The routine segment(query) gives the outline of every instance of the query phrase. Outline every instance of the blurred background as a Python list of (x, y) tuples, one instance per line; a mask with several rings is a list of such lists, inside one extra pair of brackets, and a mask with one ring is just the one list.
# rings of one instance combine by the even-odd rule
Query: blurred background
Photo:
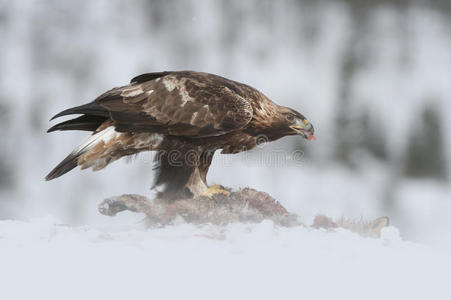
[[(44, 176), (87, 136), (87, 132), (70, 132), (44, 133), (51, 125), (49, 118), (63, 109), (88, 102), (112, 87), (126, 84), (133, 76), (146, 72), (189, 69), (214, 73), (252, 85), (280, 104), (292, 107), (307, 116), (315, 126), (318, 139), (316, 143), (307, 143), (296, 137), (285, 138), (245, 154), (227, 156), (218, 154), (209, 174), (209, 182), (237, 188), (248, 186), (268, 192), (290, 210), (299, 214), (309, 224), (315, 214), (323, 213), (333, 217), (372, 218), (387, 215), (407, 240), (451, 246), (451, 2), (446, 0), (351, 0), (171, 1), (65, 1), (0, 0), (0, 219), (26, 219), (52, 215), (64, 222), (75, 225), (106, 222), (107, 218), (97, 213), (97, 204), (106, 197), (126, 193), (149, 195), (153, 179), (151, 154), (142, 154), (130, 164), (119, 160), (100, 172), (75, 170), (51, 182), (44, 182)], [(305, 152), (300, 162), (288, 159), (295, 150)]]

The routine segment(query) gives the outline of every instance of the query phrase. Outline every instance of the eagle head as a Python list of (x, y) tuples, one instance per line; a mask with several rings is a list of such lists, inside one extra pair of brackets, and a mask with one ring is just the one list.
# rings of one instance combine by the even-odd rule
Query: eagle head
[(314, 128), (307, 118), (306, 118), (300, 113), (290, 108), (284, 107), (280, 110), (284, 120), (282, 121), (286, 127), (289, 135), (294, 135), (296, 134), (301, 136), (310, 141), (312, 140), (316, 140), (316, 137), (314, 135)]

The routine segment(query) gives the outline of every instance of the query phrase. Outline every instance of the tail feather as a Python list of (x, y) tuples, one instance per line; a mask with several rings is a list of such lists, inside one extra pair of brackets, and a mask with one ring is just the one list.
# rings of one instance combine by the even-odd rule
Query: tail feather
[(115, 137), (117, 133), (113, 125), (103, 130), (92, 135), (83, 143), (76, 148), (47, 175), (46, 178), (47, 181), (54, 179), (61, 176), (75, 168), (78, 164), (79, 157), (94, 147), (100, 142), (104, 142), (110, 139)]
[(70, 171), (75, 168), (78, 164), (78, 157), (83, 153), (71, 153), (62, 161), (45, 177), (46, 181), (50, 181), (51, 180), (59, 177)]

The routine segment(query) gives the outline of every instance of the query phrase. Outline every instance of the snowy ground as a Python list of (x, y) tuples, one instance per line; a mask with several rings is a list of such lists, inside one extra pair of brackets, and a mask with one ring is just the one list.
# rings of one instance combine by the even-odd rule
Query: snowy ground
[(125, 225), (127, 216), (109, 219), (103, 226), (73, 227), (59, 224), (50, 218), (30, 221), (0, 221), (0, 299), (359, 299), (451, 299), (450, 273), (451, 267), (451, 253), (402, 240), (397, 229), (393, 227), (384, 228), (381, 239), (363, 238), (345, 230), (330, 232), (307, 228), (276, 228), (270, 221), (255, 225), (236, 224), (223, 227), (206, 225), (201, 227), (184, 224), (158, 229), (144, 229), (140, 223), (132, 222)]

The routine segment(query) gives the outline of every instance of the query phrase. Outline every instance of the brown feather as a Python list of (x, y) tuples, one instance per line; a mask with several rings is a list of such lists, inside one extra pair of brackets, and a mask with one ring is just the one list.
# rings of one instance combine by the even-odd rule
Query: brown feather
[[(110, 163), (124, 156), (135, 154), (144, 151), (159, 151), (162, 160), (158, 162), (156, 185), (165, 185), (164, 194), (190, 193), (197, 194), (207, 187), (206, 178), (213, 154), (218, 149), (222, 149), (222, 153), (235, 153), (251, 149), (258, 145), (260, 135), (270, 141), (295, 133), (288, 125), (285, 114), (291, 113), (303, 119), (302, 115), (292, 110), (277, 105), (260, 92), (250, 86), (212, 74), (190, 71), (177, 72), (162, 72), (142, 74), (132, 79), (130, 84), (109, 90), (90, 103), (69, 109), (57, 114), (54, 118), (71, 114), (82, 114), (83, 116), (56, 125), (48, 131), (80, 129), (94, 132), (87, 144), (81, 146), (80, 151), (70, 155), (48, 175), (48, 180), (58, 177), (78, 165), (84, 168), (102, 169)], [(174, 159), (173, 152), (181, 156)]]

